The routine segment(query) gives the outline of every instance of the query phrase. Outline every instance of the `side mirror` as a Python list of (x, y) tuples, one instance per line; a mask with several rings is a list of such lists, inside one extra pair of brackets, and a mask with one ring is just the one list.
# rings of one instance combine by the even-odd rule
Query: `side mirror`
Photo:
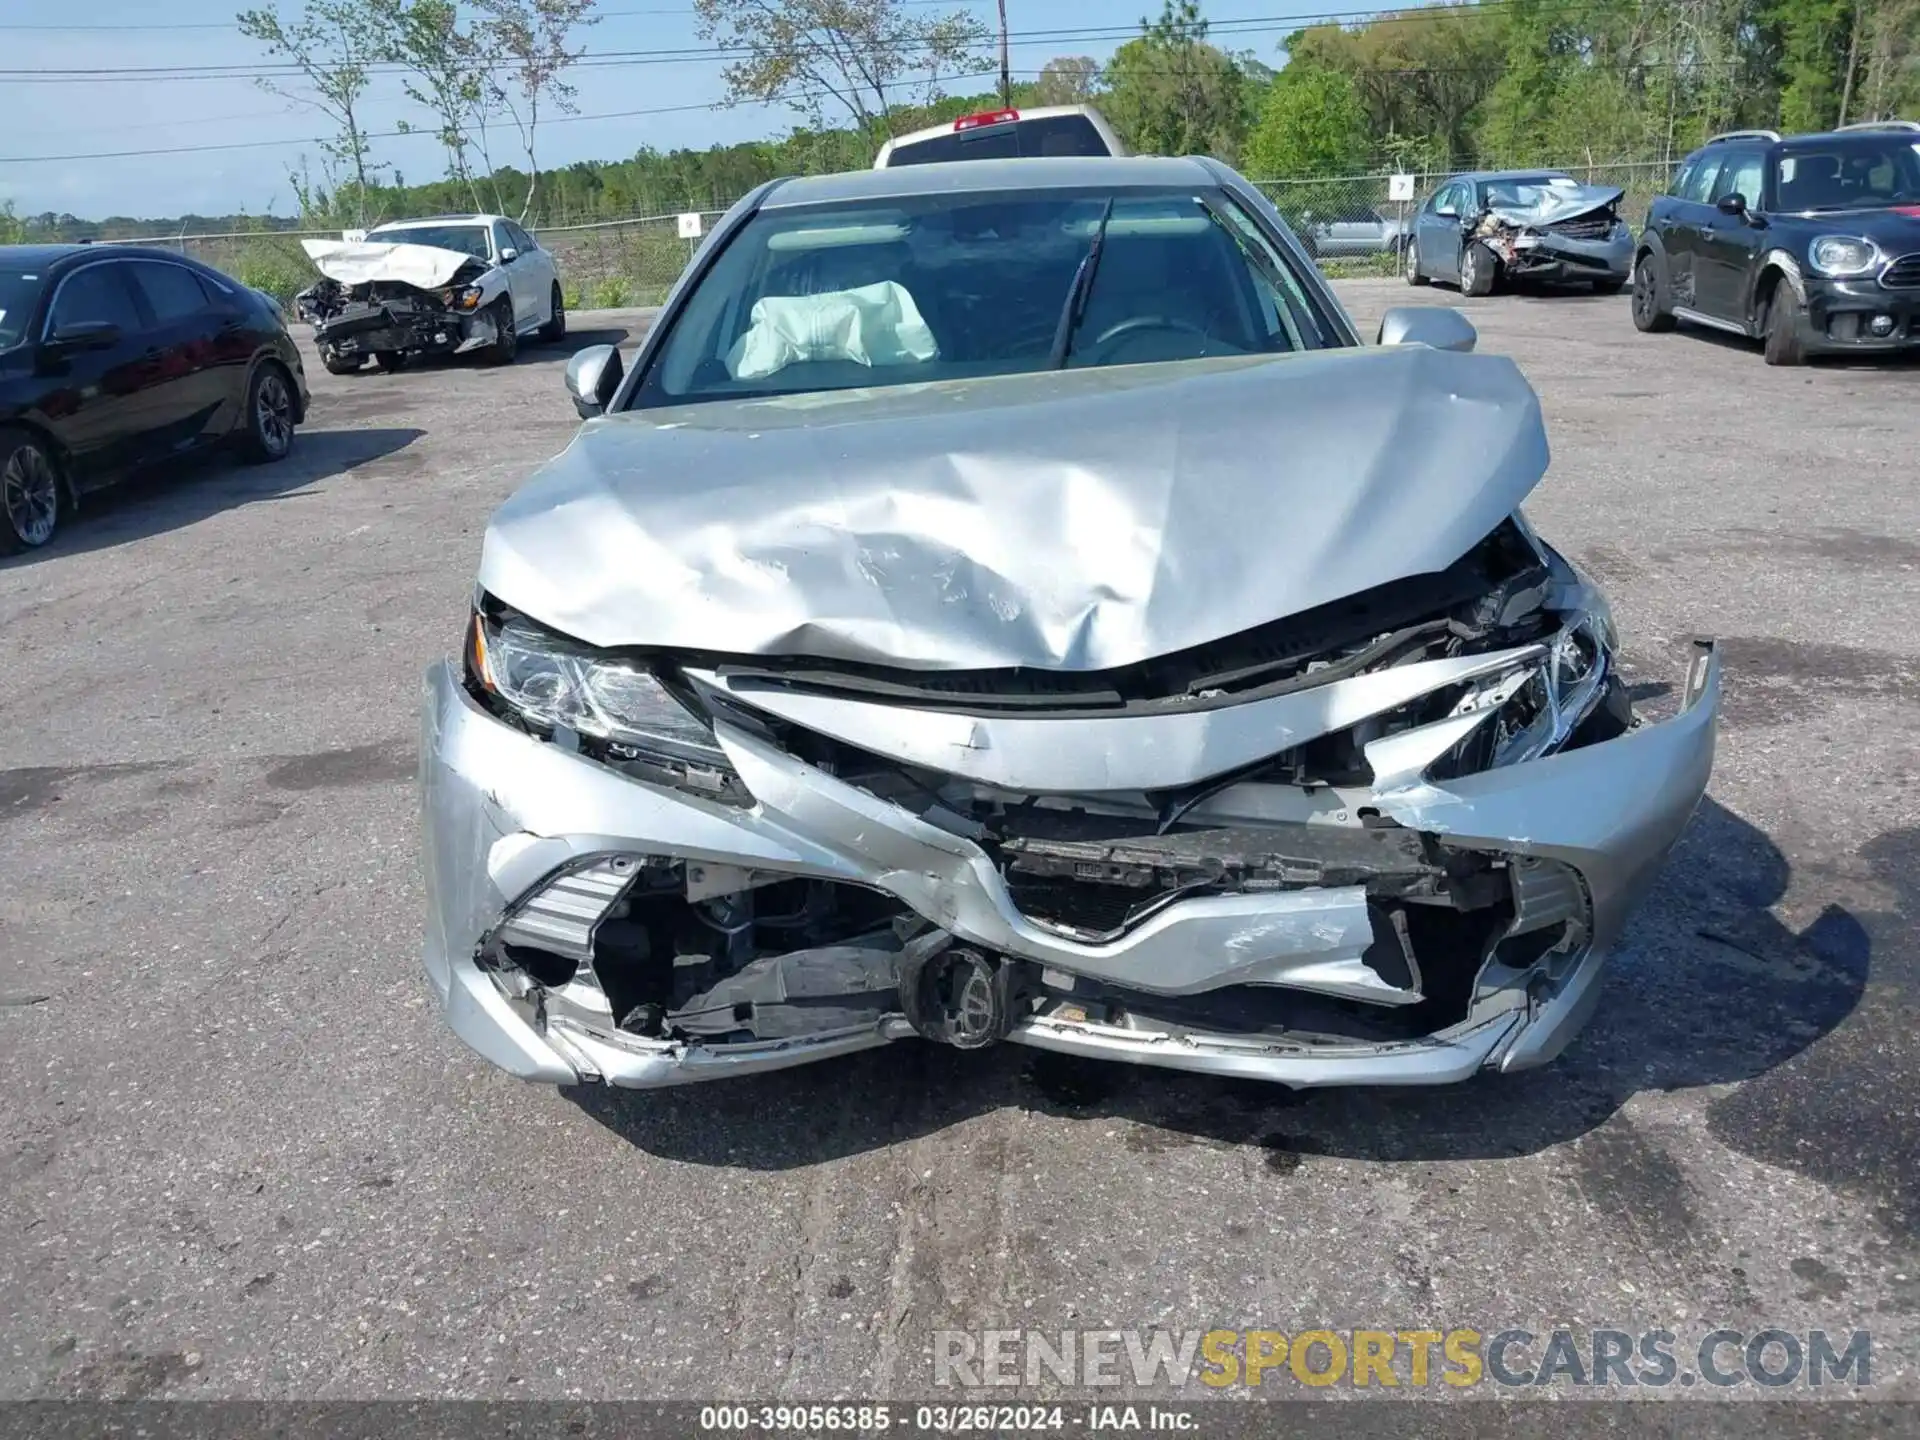
[(565, 383), (577, 413), (584, 419), (602, 414), (614, 396), (624, 376), (624, 365), (617, 349), (611, 345), (595, 345), (581, 349), (573, 355), (566, 366)]
[(107, 321), (82, 321), (68, 323), (57, 328), (47, 339), (48, 346), (60, 353), (71, 353), (80, 351), (110, 349), (120, 342), (123, 333), (118, 325)]
[(1733, 192), (1720, 196), (1716, 203), (1716, 208), (1720, 213), (1732, 216), (1741, 216), (1747, 213), (1747, 203), (1745, 198), (1740, 192)]
[(505, 264), (511, 263), (518, 258), (519, 251), (512, 247), (505, 247), (500, 252), (500, 263)]
[(1436, 206), (1433, 213), (1438, 216), (1457, 219), (1459, 215), (1458, 208), (1449, 203)]
[(1477, 342), (1477, 332), (1463, 314), (1453, 308), (1432, 306), (1410, 306), (1390, 308), (1382, 318), (1377, 339), (1379, 345), (1424, 345), (1434, 349), (1471, 353)]

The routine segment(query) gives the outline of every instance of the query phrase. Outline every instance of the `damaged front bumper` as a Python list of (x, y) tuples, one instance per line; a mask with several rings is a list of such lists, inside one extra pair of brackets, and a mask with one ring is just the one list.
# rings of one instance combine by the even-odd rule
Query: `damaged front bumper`
[[(990, 1007), (993, 987), (1017, 969), (1026, 978), (1000, 1036), (1039, 1049), (1295, 1085), (1448, 1083), (1485, 1068), (1516, 1070), (1551, 1061), (1592, 1012), (1602, 970), (1626, 920), (1702, 796), (1711, 769), (1720, 679), (1717, 651), (1700, 645), (1678, 715), (1593, 744), (1435, 783), (1377, 753), (1373, 789), (1340, 792), (1251, 783), (1226, 787), (1187, 818), (1322, 859), (1324, 884), (1168, 897), (1107, 934), (1028, 916), (1004, 866), (973, 841), (720, 719), (715, 735), (752, 800), (741, 805), (642, 780), (496, 719), (468, 693), (454, 665), (428, 672), (421, 755), (428, 913), (424, 963), (451, 1029), (488, 1061), (529, 1080), (648, 1088), (779, 1069), (929, 1033), (917, 968), (944, 952), (962, 1031), (969, 996)], [(596, 948), (649, 893), (725, 938), (732, 891), (798, 882), (844, 889), (896, 914), (872, 920), (872, 933), (802, 952), (777, 973), (759, 966), (706, 990), (677, 1034), (631, 1019), (648, 1008), (596, 980)], [(1430, 974), (1420, 977), (1426, 908), (1383, 908), (1379, 881), (1411, 855), (1442, 866), (1467, 855), (1510, 894), (1451, 982), (1426, 952)], [(682, 962), (655, 927), (649, 963), (661, 973)], [(783, 1016), (744, 1039), (728, 1017)], [(1091, 876), (1103, 867), (1055, 847), (1068, 871)], [(1391, 857), (1372, 868), (1349, 857), (1357, 848)]]
[(1634, 247), (1631, 233), (1623, 224), (1602, 238), (1584, 238), (1548, 230), (1530, 233), (1493, 233), (1484, 240), (1500, 258), (1504, 272), (1512, 277), (1556, 283), (1625, 283), (1631, 276)]
[(383, 354), (461, 354), (491, 346), (499, 339), (495, 317), (489, 311), (463, 312), (443, 306), (436, 297), (424, 294), (414, 297), (350, 302), (333, 315), (312, 317), (316, 346), (336, 358), (362, 358)]
[(1807, 301), (1797, 321), (1801, 346), (1808, 354), (1895, 353), (1920, 349), (1920, 290), (1888, 289), (1874, 279), (1833, 279), (1808, 275), (1802, 279)]

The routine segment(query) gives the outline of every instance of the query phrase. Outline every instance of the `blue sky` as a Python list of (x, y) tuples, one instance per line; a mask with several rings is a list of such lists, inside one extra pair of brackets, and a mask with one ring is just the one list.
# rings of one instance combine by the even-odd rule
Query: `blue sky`
[[(24, 214), (63, 210), (83, 217), (292, 212), (295, 206), (285, 175), (304, 151), (318, 161), (312, 137), (327, 132), (324, 117), (291, 106), (242, 74), (215, 79), (28, 82), (0, 78), (0, 194)], [(247, 64), (262, 54), (231, 27), (238, 0), (5, 0), (0, 5), (0, 71)], [(618, 119), (572, 121), (543, 131), (542, 165), (629, 156), (643, 146), (695, 148), (782, 133), (794, 119), (785, 109), (744, 106)], [(709, 104), (723, 95), (718, 59), (602, 68), (576, 72), (582, 115)], [(588, 33), (589, 50), (605, 52), (698, 47), (690, 0), (600, 0), (604, 19)], [(1158, 0), (1007, 0), (1011, 33), (1133, 26)], [(1300, 0), (1215, 0), (1205, 11), (1216, 24), (1240, 20), (1260, 26), (1220, 40), (1277, 64), (1284, 26), (1276, 17), (1324, 14), (1354, 7), (1303, 4)], [(422, 135), (379, 140), (377, 158), (424, 182), (444, 170), (435, 143)], [(1116, 42), (1049, 38), (1014, 42), (1012, 68), (1033, 72), (1056, 54), (1109, 55)], [(20, 163), (45, 156), (272, 141), (262, 148), (63, 162)], [(373, 128), (390, 131), (410, 110), (395, 79), (377, 78), (368, 112)], [(511, 154), (515, 137), (510, 130), (493, 134), (496, 158)], [(992, 23), (994, 0), (974, 0), (965, 6)], [(283, 13), (296, 12), (299, 0), (282, 0)]]

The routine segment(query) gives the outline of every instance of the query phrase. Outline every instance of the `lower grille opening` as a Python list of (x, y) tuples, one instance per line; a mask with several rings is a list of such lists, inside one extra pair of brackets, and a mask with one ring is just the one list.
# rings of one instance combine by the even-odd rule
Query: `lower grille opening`
[(612, 873), (610, 861), (555, 878), (497, 932), (481, 958), (535, 983), (547, 1014), (645, 1037), (737, 1042), (786, 1038), (870, 1022), (900, 1009), (894, 982), (895, 964), (908, 937), (930, 928), (893, 899), (864, 887), (757, 873), (666, 858), (622, 857), (621, 885), (611, 896), (598, 882)]

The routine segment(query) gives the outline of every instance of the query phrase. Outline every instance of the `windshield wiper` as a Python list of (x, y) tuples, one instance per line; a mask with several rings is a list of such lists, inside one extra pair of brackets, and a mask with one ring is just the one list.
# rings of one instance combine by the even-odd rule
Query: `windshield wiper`
[(1083, 318), (1098, 267), (1108, 226), (1114, 206), (1114, 196), (1109, 196), (1088, 252), (1076, 271), (1057, 324), (1049, 359), (1049, 368), (1064, 369), (1070, 353), (1073, 336)]

